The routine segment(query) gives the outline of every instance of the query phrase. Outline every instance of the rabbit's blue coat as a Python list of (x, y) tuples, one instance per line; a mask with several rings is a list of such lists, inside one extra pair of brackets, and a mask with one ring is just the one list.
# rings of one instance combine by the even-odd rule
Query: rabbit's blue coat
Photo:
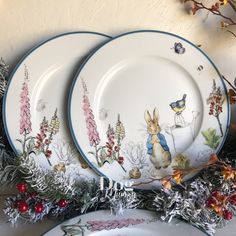
[[(168, 146), (164, 135), (160, 133), (158, 133), (157, 136), (160, 141), (160, 144), (164, 151), (168, 151), (169, 153), (169, 148)], [(153, 151), (153, 144), (151, 143), (152, 137), (152, 136), (150, 133), (147, 140), (146, 146), (148, 150), (147, 153), (150, 155), (152, 155)]]

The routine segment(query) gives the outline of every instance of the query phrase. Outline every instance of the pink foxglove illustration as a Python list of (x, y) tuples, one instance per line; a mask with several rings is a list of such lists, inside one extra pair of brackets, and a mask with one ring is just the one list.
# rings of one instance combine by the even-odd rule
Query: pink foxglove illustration
[(47, 159), (50, 166), (51, 164), (49, 159), (53, 153), (50, 149), (50, 144), (52, 143), (54, 135), (55, 135), (59, 132), (60, 124), (56, 109), (52, 117), (50, 123), (49, 123), (45, 116), (40, 124), (40, 129), (36, 137), (27, 136), (31, 133), (32, 129), (31, 119), (30, 106), (29, 90), (28, 85), (29, 79), (28, 70), (25, 64), (24, 79), (20, 95), (20, 134), (23, 135), (23, 140), (17, 139), (23, 146), (23, 154), (27, 153), (36, 152), (43, 153)]
[(89, 230), (93, 232), (96, 231), (106, 230), (110, 230), (118, 228), (128, 227), (131, 225), (137, 225), (142, 223), (146, 221), (143, 219), (137, 219), (127, 218), (129, 219), (115, 220), (108, 220), (104, 221), (104, 220), (93, 221), (89, 221), (87, 222), (88, 226), (87, 226)]
[(207, 104), (210, 105), (209, 111), (209, 115), (215, 116), (218, 122), (221, 134), (221, 137), (223, 137), (223, 133), (222, 124), (221, 124), (219, 116), (221, 115), (219, 114), (223, 112), (223, 111), (222, 107), (225, 99), (223, 96), (222, 91), (221, 93), (221, 88), (216, 86), (216, 83), (214, 79), (213, 82), (212, 91), (210, 94), (207, 100)]
[(101, 164), (99, 160), (98, 153), (98, 146), (100, 142), (100, 139), (99, 134), (97, 130), (97, 127), (93, 113), (93, 112), (90, 106), (90, 102), (87, 94), (88, 94), (87, 88), (85, 83), (83, 79), (82, 80), (84, 92), (83, 99), (83, 109), (85, 117), (86, 124), (88, 137), (89, 138), (90, 146), (95, 147), (95, 155), (97, 163), (100, 167)]
[(28, 73), (26, 67), (25, 69), (25, 80), (23, 83), (21, 92), (20, 97), (20, 134), (29, 134), (32, 130), (31, 126), (31, 122), (30, 103), (28, 87)]
[(84, 114), (86, 118), (87, 132), (89, 138), (90, 144), (90, 146), (94, 146), (95, 147), (99, 144), (100, 140), (99, 133), (98, 133), (96, 124), (94, 118), (93, 112), (91, 108), (90, 109), (90, 104), (89, 99), (87, 95), (84, 95), (83, 100), (83, 106)]
[(135, 225), (141, 224), (145, 222), (145, 219), (140, 219), (126, 218), (128, 219), (106, 220), (88, 221), (84, 224), (81, 223), (81, 219), (76, 223), (75, 224), (67, 225), (63, 225), (62, 224), (61, 229), (65, 234), (63, 235), (76, 235), (85, 236), (85, 231), (87, 230), (91, 232), (101, 231), (106, 230), (106, 231), (128, 227)]
[(25, 76), (20, 95), (20, 134), (24, 136), (23, 147), (23, 152), (27, 151), (25, 149), (26, 136), (32, 131), (31, 122), (30, 104), (29, 91), (28, 86), (28, 82), (29, 80), (27, 67), (25, 65), (25, 72), (24, 74)]
[(107, 163), (111, 164), (115, 161), (120, 165), (124, 172), (126, 171), (123, 165), (124, 163), (124, 157), (120, 155), (121, 145), (122, 140), (125, 138), (125, 129), (123, 124), (120, 119), (120, 114), (118, 117), (115, 129), (110, 125), (108, 125), (108, 129), (106, 133), (107, 135), (107, 143), (103, 146), (99, 146), (100, 142), (100, 139), (94, 115), (90, 105), (87, 87), (84, 80), (82, 78), (82, 83), (84, 92), (83, 99), (83, 106), (82, 106), (84, 113), (85, 117), (85, 121), (87, 129), (87, 133), (89, 140), (90, 146), (95, 147), (95, 152), (91, 151), (88, 153), (95, 156), (98, 166), (100, 167)]

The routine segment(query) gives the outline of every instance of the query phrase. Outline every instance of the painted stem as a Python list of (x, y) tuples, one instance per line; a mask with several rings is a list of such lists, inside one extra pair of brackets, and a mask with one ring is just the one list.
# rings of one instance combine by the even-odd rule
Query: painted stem
[(23, 153), (26, 153), (25, 147), (26, 145), (26, 138), (27, 134), (25, 129), (24, 133), (24, 137), (23, 146)]
[(52, 166), (51, 162), (50, 162), (49, 158), (46, 158), (50, 166)]
[(221, 135), (221, 137), (223, 137), (223, 133), (222, 124), (220, 122), (219, 115), (216, 116), (220, 129)]
[[(236, 92), (236, 88), (223, 74), (222, 77), (235, 92)], [(236, 35), (235, 36), (236, 38)]]
[(127, 172), (124, 167), (120, 164), (120, 165), (124, 171), (125, 172)]
[[(50, 134), (49, 138), (49, 142), (46, 147), (45, 152), (47, 152), (49, 148), (49, 146), (52, 140), (53, 136), (53, 130)], [(50, 163), (49, 157), (46, 157), (47, 160), (50, 166), (52, 166), (51, 161)]]
[[(119, 148), (117, 152), (118, 156), (118, 159), (120, 155), (119, 152), (121, 145), (121, 143), (120, 136), (118, 136), (117, 144)], [(124, 165), (122, 165), (117, 161), (124, 171), (126, 173), (127, 172), (123, 166)]]
[(98, 166), (101, 167), (101, 163), (99, 161), (98, 157), (98, 153), (97, 144), (95, 147), (95, 155)]

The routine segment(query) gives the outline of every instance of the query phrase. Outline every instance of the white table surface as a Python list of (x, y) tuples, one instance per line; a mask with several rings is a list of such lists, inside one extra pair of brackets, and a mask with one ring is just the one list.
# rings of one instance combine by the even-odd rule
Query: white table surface
[[(168, 31), (182, 36), (197, 44), (201, 44), (203, 49), (213, 60), (222, 73), (232, 81), (236, 75), (236, 38), (230, 34), (223, 32), (217, 24), (219, 18), (209, 16), (205, 22), (206, 14), (204, 13), (193, 16), (186, 14), (184, 5), (182, 5), (180, 0), (76, 0), (0, 0), (0, 57), (3, 57), (10, 65), (12, 69), (20, 58), (33, 46), (45, 39), (60, 33), (84, 30), (101, 32), (113, 36), (129, 31), (143, 29), (151, 29)], [(11, 228), (6, 222), (6, 218), (0, 209), (0, 236), (40, 235), (59, 222), (48, 220), (34, 224), (26, 224), (19, 223), (18, 228)], [(236, 235), (236, 220), (233, 220), (228, 226), (217, 231), (217, 235), (231, 236)], [(235, 124), (235, 120), (236, 106), (233, 106), (233, 111), (232, 119)], [(0, 197), (0, 208), (2, 208), (4, 197)], [(0, 194), (12, 191), (8, 189), (6, 190), (0, 190)], [(208, 4), (214, 0), (205, 0)]]

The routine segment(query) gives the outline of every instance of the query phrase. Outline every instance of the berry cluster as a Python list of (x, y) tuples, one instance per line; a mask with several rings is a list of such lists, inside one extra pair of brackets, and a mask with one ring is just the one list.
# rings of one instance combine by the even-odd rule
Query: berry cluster
[[(30, 208), (30, 204), (37, 198), (37, 194), (34, 192), (27, 192), (27, 187), (26, 183), (22, 182), (19, 182), (16, 187), (18, 191), (21, 195), (20, 194), (21, 198), (16, 200), (14, 204), (14, 207), (17, 208), (20, 213), (24, 213), (28, 212)], [(34, 201), (36, 202), (32, 205), (33, 211), (37, 214), (43, 213), (44, 207), (43, 203), (39, 201)]]
[(228, 196), (218, 191), (214, 191), (211, 195), (207, 200), (206, 203), (206, 207), (212, 210), (222, 217), (226, 220), (230, 221), (233, 217), (233, 212), (231, 211), (229, 206), (232, 205), (232, 206), (236, 206), (236, 194), (235, 194)]
[[(33, 192), (29, 192), (27, 188), (27, 184), (23, 182), (21, 182), (16, 185), (17, 191), (18, 189), (19, 194), (17, 198), (13, 204), (13, 208), (17, 209), (21, 214), (31, 213), (38, 214), (43, 214), (46, 207), (46, 203), (45, 200), (41, 199), (37, 193)], [(64, 208), (68, 205), (68, 201), (64, 199), (60, 199), (56, 204), (59, 208)]]

